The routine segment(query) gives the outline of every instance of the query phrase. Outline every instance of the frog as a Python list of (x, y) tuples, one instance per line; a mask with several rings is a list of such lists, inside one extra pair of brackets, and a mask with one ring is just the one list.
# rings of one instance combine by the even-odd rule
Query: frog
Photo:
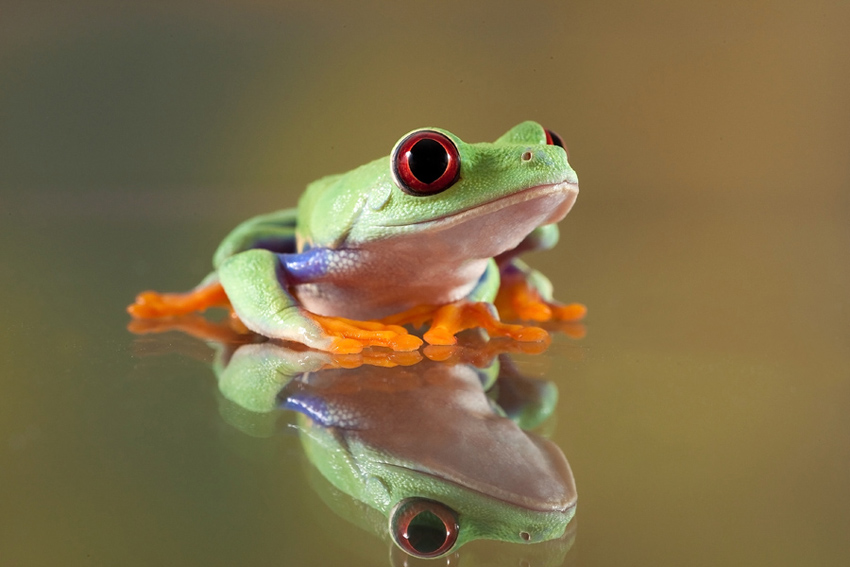
[[(301, 343), (315, 349), (340, 354), (357, 353), (368, 347), (384, 347), (400, 352), (417, 350), (422, 344), (453, 345), (459, 332), (478, 327), (489, 336), (532, 342), (549, 340), (546, 330), (524, 322), (580, 321), (588, 310), (580, 303), (563, 304), (554, 300), (552, 282), (518, 257), (525, 252), (552, 249), (560, 238), (557, 224), (572, 209), (578, 194), (578, 179), (561, 136), (531, 120), (513, 127), (493, 142), (467, 143), (444, 128), (420, 128), (402, 136), (388, 155), (345, 173), (328, 176), (309, 184), (296, 206), (249, 219), (232, 230), (213, 254), (213, 271), (188, 293), (142, 292), (127, 309), (135, 319), (173, 317), (218, 306), (230, 308), (235, 319), (248, 330), (268, 338)], [(421, 338), (409, 330), (431, 323)], [(508, 316), (524, 323), (504, 323)]]

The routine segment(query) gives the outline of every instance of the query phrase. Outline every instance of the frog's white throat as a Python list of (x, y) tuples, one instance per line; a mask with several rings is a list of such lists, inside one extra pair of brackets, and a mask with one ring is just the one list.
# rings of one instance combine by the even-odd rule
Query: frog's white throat
[(389, 237), (395, 244), (384, 243), (384, 246), (395, 247), (438, 261), (461, 262), (465, 260), (491, 258), (514, 248), (537, 227), (557, 222), (564, 218), (575, 203), (579, 191), (577, 183), (565, 182), (535, 186), (452, 214), (408, 225), (404, 233)]
[[(510, 216), (502, 219), (491, 219), (509, 222), (513, 219), (525, 219), (532, 229), (542, 225), (557, 222), (565, 217), (575, 202), (579, 190), (578, 185), (569, 181), (559, 183), (534, 186), (455, 213), (415, 223), (408, 225), (419, 230), (441, 231), (477, 218), (496, 214), (509, 208)], [(544, 205), (549, 214), (544, 214), (545, 220), (540, 220), (540, 205)]]

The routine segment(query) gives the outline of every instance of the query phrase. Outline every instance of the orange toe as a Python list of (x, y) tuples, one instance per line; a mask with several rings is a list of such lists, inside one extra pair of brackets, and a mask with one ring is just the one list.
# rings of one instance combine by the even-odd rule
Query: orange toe
[(329, 351), (338, 354), (351, 354), (358, 353), (367, 347), (376, 346), (389, 348), (395, 351), (416, 351), (422, 343), (421, 339), (408, 333), (406, 329), (398, 325), (389, 325), (375, 321), (358, 321), (336, 317), (321, 316), (313, 314), (308, 315), (317, 322), (325, 333), (333, 338)]
[(575, 303), (566, 305), (553, 301), (544, 300), (538, 291), (534, 288), (524, 278), (509, 282), (504, 282), (500, 288), (495, 303), (503, 318), (543, 322), (552, 320), (565, 321), (577, 321), (583, 319), (587, 313), (587, 309), (583, 304)]
[(560, 321), (581, 321), (586, 315), (588, 310), (585, 305), (578, 303), (573, 303), (571, 304), (554, 306), (552, 310), (554, 318)]
[(452, 345), (457, 343), (455, 335), (465, 330), (480, 327), (493, 337), (509, 337), (521, 342), (531, 342), (542, 341), (548, 339), (548, 334), (545, 330), (535, 327), (506, 324), (500, 321), (489, 304), (482, 302), (471, 302), (464, 300), (439, 307), (434, 314), (431, 327), (423, 336), (426, 342), (433, 345)]
[(216, 282), (206, 286), (198, 288), (186, 293), (160, 293), (153, 291), (146, 291), (139, 294), (134, 303), (127, 307), (127, 312), (136, 319), (146, 319), (184, 315), (198, 311), (203, 311), (210, 307), (221, 306), (228, 306), (229, 302), (221, 284)]

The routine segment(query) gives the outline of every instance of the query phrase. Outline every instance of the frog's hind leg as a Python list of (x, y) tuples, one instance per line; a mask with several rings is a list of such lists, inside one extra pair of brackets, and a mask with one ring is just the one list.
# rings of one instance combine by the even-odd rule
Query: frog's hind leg
[(421, 339), (409, 334), (403, 327), (368, 321), (355, 321), (341, 318), (320, 316), (306, 311), (288, 291), (289, 285), (302, 269), (316, 276), (310, 271), (317, 269), (314, 262), (321, 257), (322, 249), (315, 249), (303, 254), (276, 254), (268, 250), (254, 249), (236, 254), (225, 259), (218, 268), (220, 280), (235, 312), (248, 328), (267, 337), (295, 341), (317, 349), (339, 354), (359, 353), (364, 347), (383, 346), (398, 351), (416, 350), (422, 343)]
[(585, 316), (588, 310), (583, 304), (577, 303), (563, 304), (553, 299), (553, 287), (550, 281), (540, 272), (531, 268), (520, 260), (514, 258), (511, 262), (501, 267), (501, 284), (494, 303), (502, 316), (508, 319), (543, 322), (552, 320), (568, 322), (581, 321)]
[(133, 303), (126, 310), (136, 319), (149, 319), (178, 316), (203, 311), (211, 307), (226, 307), (230, 305), (228, 298), (216, 274), (214, 272), (191, 291), (182, 293), (161, 293), (153, 291), (146, 291), (139, 294)]
[[(232, 230), (219, 246), (213, 257), (213, 265), (216, 269), (230, 257), (244, 251), (257, 248), (269, 250), (276, 253), (295, 253), (296, 245), (295, 231), (297, 211), (293, 209), (285, 209), (271, 213), (254, 217), (242, 223)], [(128, 306), (128, 312), (136, 319), (149, 319), (178, 316), (203, 311), (210, 307), (228, 307), (230, 303), (218, 277), (217, 272), (213, 272), (191, 291), (184, 293), (160, 293), (152, 291), (146, 291), (138, 295), (134, 304)]]
[(262, 249), (269, 250), (275, 253), (296, 253), (296, 227), (297, 209), (283, 209), (275, 212), (254, 217), (245, 221), (232, 230), (225, 238), (219, 246), (213, 256), (213, 267), (217, 269), (226, 259), (236, 254), (252, 249)]
[(558, 226), (553, 223), (536, 228), (515, 248), (495, 258), (500, 270), (501, 282), (494, 302), (503, 318), (510, 319), (543, 322), (553, 320), (569, 322), (579, 321), (583, 319), (587, 311), (586, 307), (580, 303), (563, 304), (553, 300), (553, 286), (546, 276), (530, 267), (517, 257), (522, 253), (550, 249), (555, 246), (559, 238)]

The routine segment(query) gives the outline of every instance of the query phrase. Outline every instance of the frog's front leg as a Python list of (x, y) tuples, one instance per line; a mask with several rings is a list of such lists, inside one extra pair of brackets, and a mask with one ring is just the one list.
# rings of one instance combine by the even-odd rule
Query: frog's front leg
[(586, 307), (580, 303), (563, 304), (553, 300), (553, 287), (549, 279), (540, 272), (531, 268), (516, 256), (524, 252), (538, 250), (546, 250), (551, 248), (558, 242), (558, 232), (557, 225), (551, 224), (538, 227), (514, 249), (503, 254), (496, 258), (500, 270), (501, 284), (495, 299), (495, 304), (503, 318), (545, 322), (553, 319), (561, 321), (578, 321), (584, 318), (587, 311)]
[(499, 268), (494, 259), (490, 259), (484, 274), (466, 298), (449, 304), (433, 306), (424, 305), (384, 319), (385, 323), (420, 326), (427, 321), (431, 322), (428, 330), (422, 335), (426, 342), (433, 345), (454, 345), (457, 341), (455, 335), (465, 330), (473, 328), (482, 328), (492, 337), (508, 337), (521, 342), (537, 342), (547, 340), (548, 334), (545, 330), (535, 327), (503, 323), (499, 318), (499, 314), (492, 303), (500, 286)]
[(422, 343), (421, 339), (409, 334), (403, 327), (367, 321), (355, 321), (341, 318), (320, 316), (306, 311), (288, 291), (289, 287), (299, 281), (308, 281), (323, 269), (326, 249), (315, 249), (299, 254), (278, 254), (262, 249), (254, 249), (239, 253), (224, 259), (218, 269), (219, 279), (236, 314), (249, 329), (268, 337), (296, 341), (318, 349), (340, 354), (355, 353), (369, 346), (384, 346), (400, 351), (416, 350)]

